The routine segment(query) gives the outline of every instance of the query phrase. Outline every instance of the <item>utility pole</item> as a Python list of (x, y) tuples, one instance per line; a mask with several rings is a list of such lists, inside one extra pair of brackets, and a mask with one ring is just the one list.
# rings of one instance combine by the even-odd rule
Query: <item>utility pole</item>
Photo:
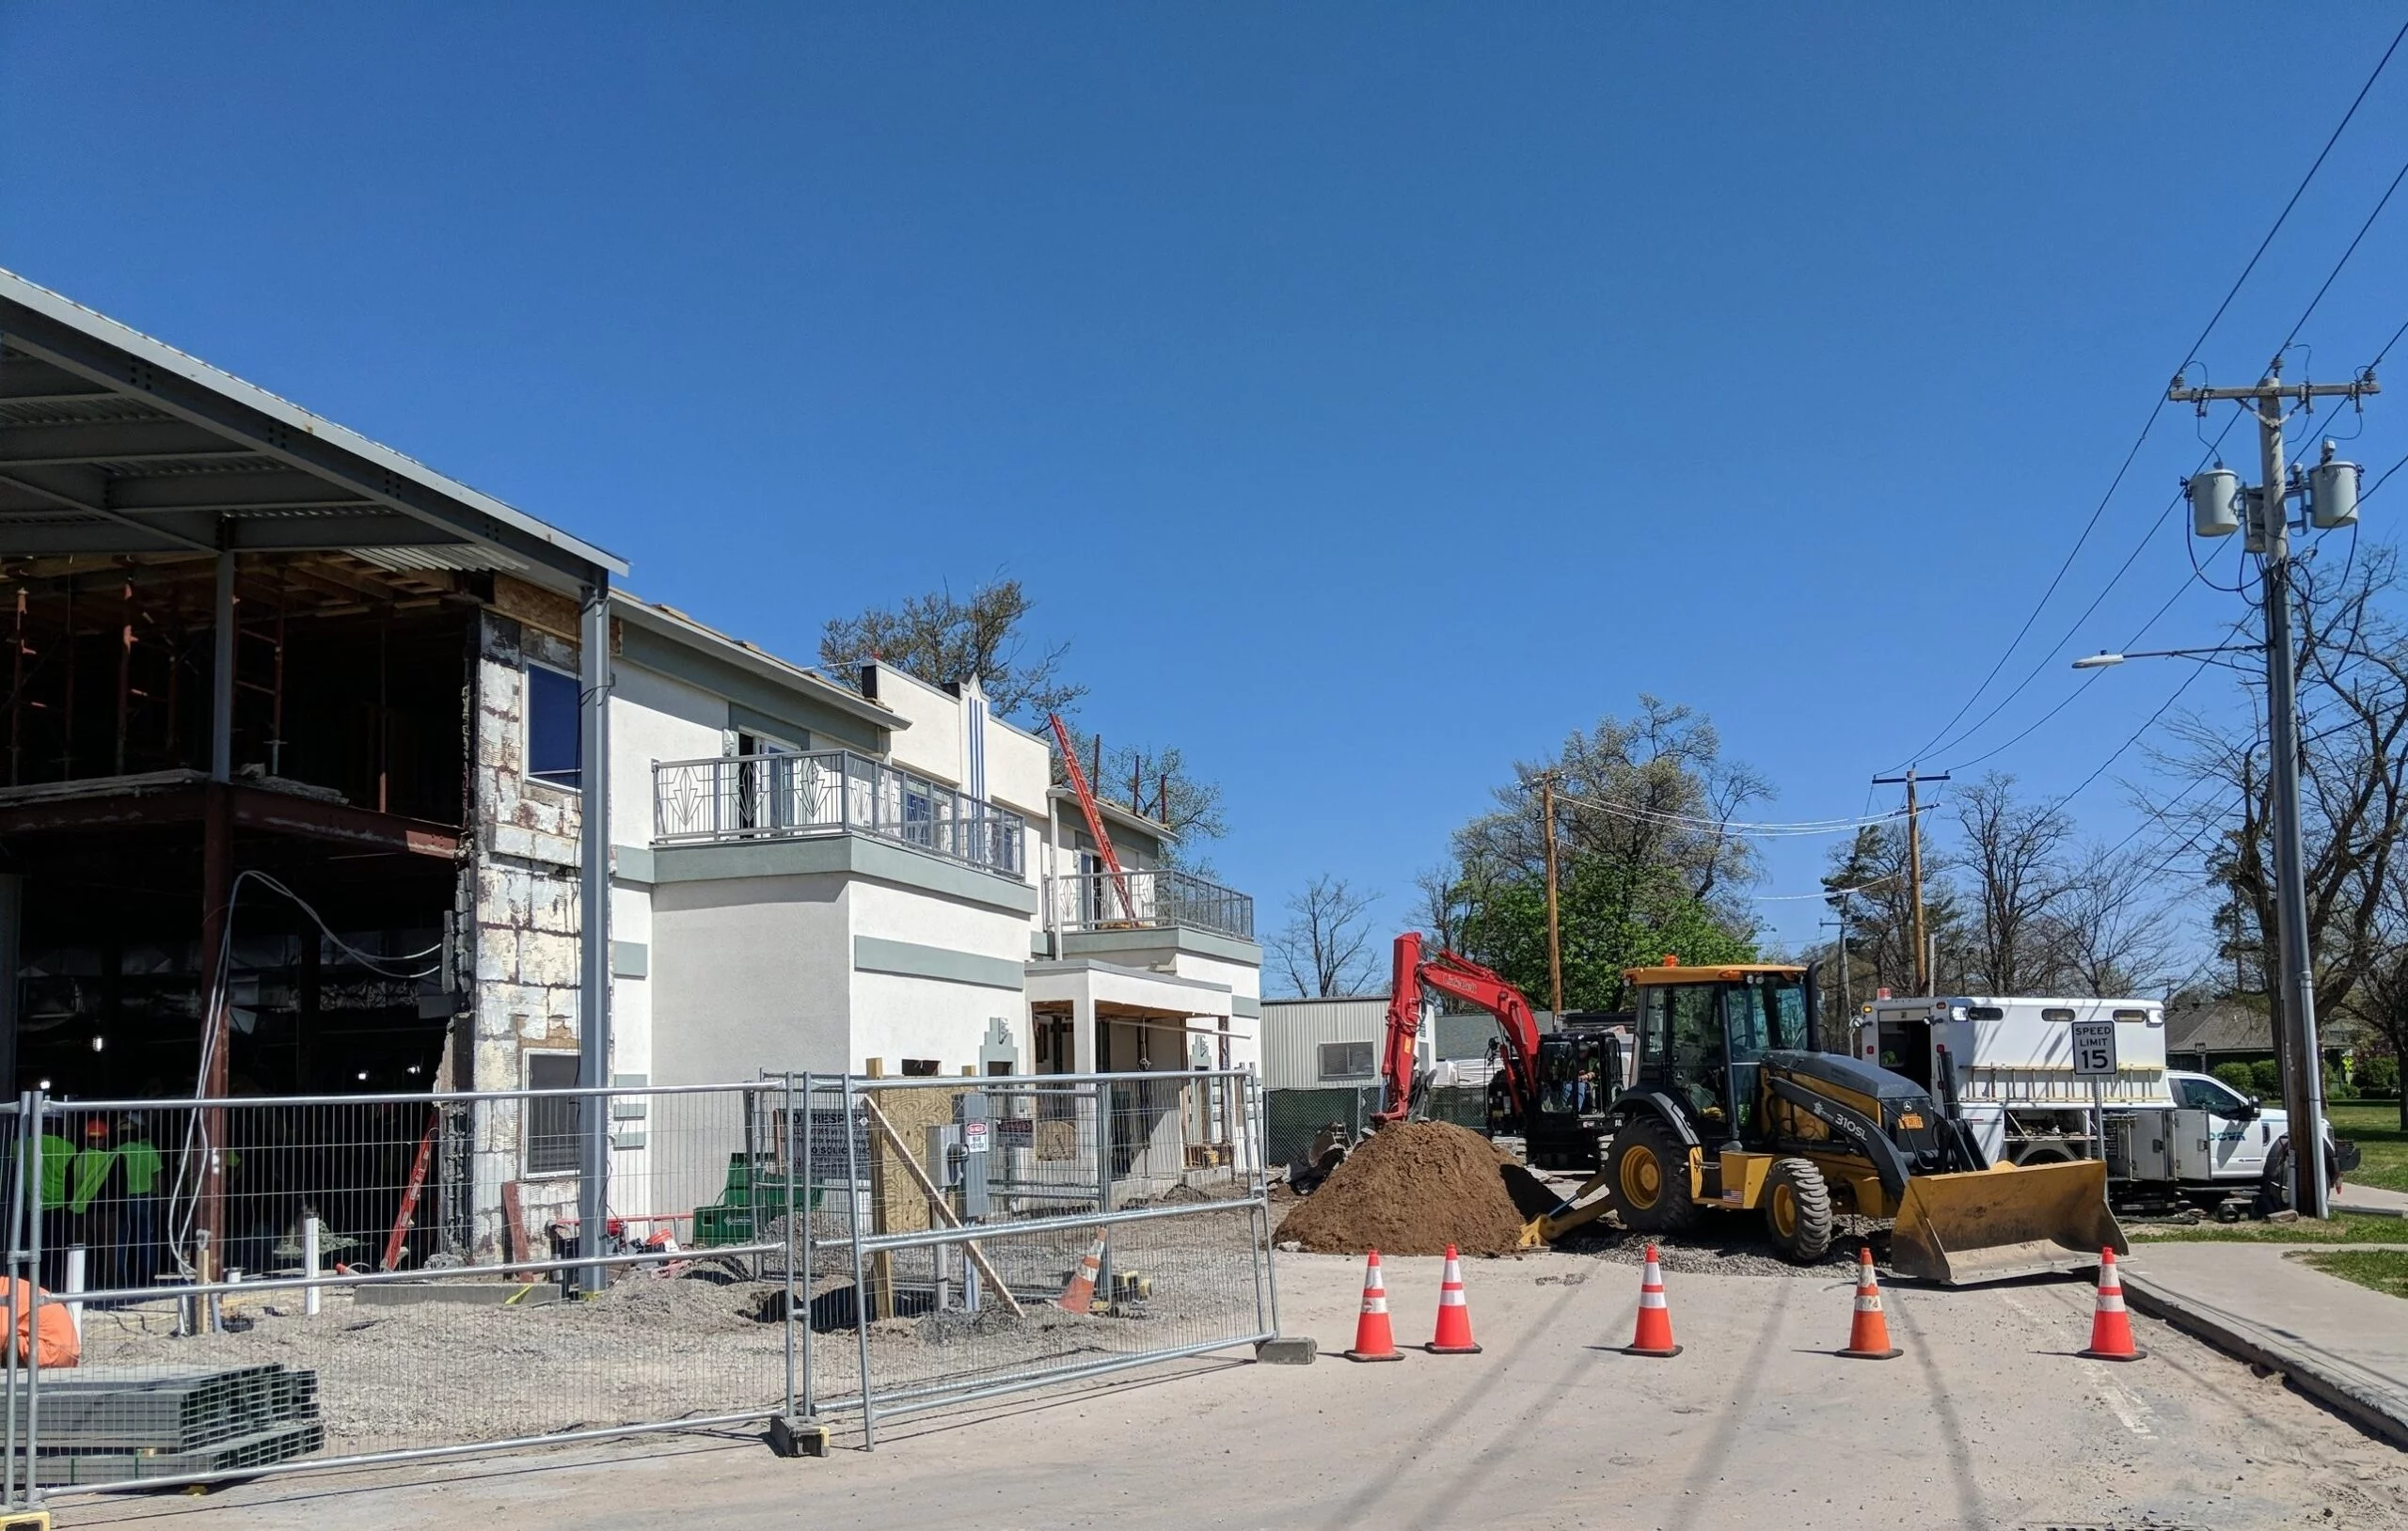
[[(1832, 901), (1837, 919), (1818, 922), (1824, 927), (1837, 926), (1838, 934), (1838, 950), (1842, 992), (1843, 1025), (1851, 1023), (1855, 1013), (1849, 970), (1848, 931), (1849, 923), (1845, 894)], [(1816, 1038), (1816, 1046), (1822, 1045), (1822, 1038)]]
[[(2321, 1219), (2328, 1215), (2323, 1146), (2323, 1107), (2312, 957), (2307, 946), (2295, 660), (2290, 620), (2289, 496), (2295, 486), (2288, 467), (2283, 426), (2289, 404), (2308, 410), (2317, 397), (2357, 398), (2379, 390), (2369, 371), (2347, 385), (2283, 384), (2279, 355), (2255, 387), (2184, 387), (2178, 375), (2169, 389), (2169, 402), (2190, 402), (2203, 414), (2210, 402), (2235, 401), (2250, 409), (2261, 435), (2261, 485), (2245, 498), (2252, 524), (2248, 549), (2261, 554), (2268, 692), (2271, 803), (2275, 855), (2278, 975), (2270, 1001), (2275, 1011), (2293, 1174), (2292, 1207), (2301, 1215)], [(2234, 475), (2220, 466), (2189, 481), (2195, 529), (2206, 535), (2226, 535), (2237, 528), (2232, 513)], [(2357, 489), (2355, 466), (2328, 461), (2319, 466), (2313, 512), (2317, 525), (2326, 528), (2355, 522)]]
[(1556, 1025), (1560, 1029), (1564, 1003), (1560, 942), (1558, 855), (1553, 771), (1541, 776), (1545, 875), (1547, 934), (1551, 1004)]
[(1902, 777), (1876, 777), (1873, 784), (1905, 784), (1907, 791), (1907, 813), (1909, 834), (1909, 848), (1914, 986), (1925, 995), (1932, 994), (1935, 977), (1926, 933), (1919, 824), (1919, 801), (1917, 788), (1919, 781), (1949, 781), (1948, 772), (1921, 777), (1911, 766)]

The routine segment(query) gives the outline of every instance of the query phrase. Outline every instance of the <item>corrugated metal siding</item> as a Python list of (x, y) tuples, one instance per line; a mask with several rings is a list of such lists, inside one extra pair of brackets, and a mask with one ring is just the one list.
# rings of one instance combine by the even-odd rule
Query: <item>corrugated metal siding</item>
[(1323, 1042), (1378, 1042), (1385, 1025), (1386, 997), (1320, 1000), (1265, 1000), (1262, 1004), (1261, 1025), (1264, 1089), (1321, 1089), (1325, 1084), (1319, 1073), (1319, 1048)]
[[(1263, 1000), (1261, 1024), (1264, 1089), (1321, 1089), (1340, 1081), (1323, 1080), (1319, 1071), (1319, 1048), (1323, 1043), (1347, 1041), (1378, 1043), (1384, 1034), (1386, 1001), (1385, 996), (1344, 999)], [(1489, 1039), (1497, 1034), (1496, 1021), (1486, 1015), (1441, 1015), (1436, 1021), (1437, 1055), (1442, 1058), (1483, 1058)]]

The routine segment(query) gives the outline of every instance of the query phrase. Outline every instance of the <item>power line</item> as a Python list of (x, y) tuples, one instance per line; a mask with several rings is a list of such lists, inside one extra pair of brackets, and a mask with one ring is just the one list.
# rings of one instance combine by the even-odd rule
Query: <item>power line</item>
[(2368, 363), (2367, 370), (2371, 371), (2380, 366), (2390, 351), (2400, 339), (2404, 335), (2408, 335), (2408, 320), (2400, 325), (2379, 351), (2373, 360)]
[[(2011, 640), (1973, 691), (1928, 742), (1885, 770), (1884, 775), (1916, 760), (1935, 748), (1976, 703), (2020, 644), (2059, 587), (2131, 467), (2168, 401), (2162, 395), (2154, 402), (2143, 426), (2075, 543)], [(2176, 370), (2178, 378), (2187, 371), (2282, 228), (2408, 33), (2408, 24), (2403, 24), (2300, 182)]]
[(2050, 809), (2051, 813), (2060, 810), (2092, 784), (2151, 729), (2210, 666), (2196, 665), (2183, 682), (2132, 734), (2074, 788), (2058, 798)]
[(1787, 822), (1719, 820), (1559, 792), (1556, 800), (1583, 807), (1631, 821), (1727, 834), (1738, 838), (1775, 838), (1824, 835), (1850, 832), (1901, 816), (1897, 812), (1853, 819), (1830, 819)]
[[(2012, 690), (1972, 725), (1937, 748), (1953, 749), (1968, 741), (2026, 689), (2064, 650), (2116, 587), (2183, 501), (2184, 494), (2178, 487), (2177, 493), (2146, 531), (2115, 573), (2056, 642), (2033, 667)], [(2203, 469), (2219, 455), (2224, 439), (2240, 417), (2237, 413), (2208, 447), (2194, 471)], [(2188, 587), (2188, 581), (2139, 631), (2145, 633)], [(1967, 764), (1988, 758), (2007, 746), (2001, 746)], [(2123, 645), (2130, 648), (2141, 634), (2137, 633)], [(2014, 740), (2008, 741), (2009, 746), (2033, 731), (2027, 729)], [(2062, 702), (2057, 709), (2052, 709), (2051, 717), (2064, 706)], [(2185, 528), (2187, 552), (2189, 530)]]
[[(2011, 738), (1983, 753), (1952, 765), (1946, 768), (1952, 773), (1990, 759), (2020, 743), (2053, 718), (2095, 683), (2104, 671), (2092, 671), (2054, 706)], [(2187, 578), (2177, 587), (2175, 592), (2122, 645), (2128, 651), (2157, 623), (2189, 590), (2190, 582)]]
[(2379, 199), (2294, 324), (2274, 355), (2276, 363), (2289, 349), (2353, 256), (2362, 241), (2404, 179), (2408, 179), (2408, 162), (2404, 162)]
[(1775, 895), (1747, 894), (1752, 902), (1779, 902), (1832, 899), (1868, 891), (1898, 880), (1903, 874), (1893, 874), (1850, 887), (1828, 889), (1814, 892)]

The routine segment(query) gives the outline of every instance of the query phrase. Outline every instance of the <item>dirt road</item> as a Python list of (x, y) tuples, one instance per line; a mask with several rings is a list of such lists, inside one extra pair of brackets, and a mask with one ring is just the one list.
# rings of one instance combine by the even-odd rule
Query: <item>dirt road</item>
[[(1703, 1527), (1760, 1523), (1790, 1527), (2122, 1525), (2408, 1527), (2408, 1458), (2159, 1323), (2137, 1319), (2150, 1359), (2120, 1367), (2071, 1356), (2087, 1338), (2090, 1290), (2079, 1282), (1890, 1293), (1892, 1336), (1908, 1353), (1890, 1364), (1836, 1360), (1851, 1313), (1845, 1280), (1678, 1273), (1668, 1278), (1681, 1357), (1650, 1362), (1620, 1356), (1636, 1309), (1636, 1271), (1608, 1260), (1553, 1254), (1469, 1266), (1470, 1302), (1483, 1355), (1358, 1366), (1329, 1356), (1351, 1339), (1360, 1264), (1345, 1257), (1283, 1256), (1278, 1271), (1286, 1330), (1318, 1336), (1325, 1357), (1311, 1367), (1195, 1365), (1133, 1384), (1001, 1402), (978, 1413), (894, 1421), (874, 1453), (841, 1450), (827, 1461), (779, 1461), (755, 1442), (659, 1439), (610, 1449), (262, 1482), (199, 1498), (70, 1501), (60, 1523), (99, 1526), (163, 1517), (174, 1527), (553, 1525), (704, 1523), (719, 1526), (1135, 1528)], [(1423, 1339), (1435, 1306), (1436, 1261), (1387, 1263), (1401, 1340)]]

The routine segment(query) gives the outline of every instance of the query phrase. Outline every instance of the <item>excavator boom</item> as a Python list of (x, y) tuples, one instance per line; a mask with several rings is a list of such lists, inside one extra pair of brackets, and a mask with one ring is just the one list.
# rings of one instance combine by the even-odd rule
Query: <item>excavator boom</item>
[(1497, 1021), (1503, 1039), (1503, 1064), (1507, 1089), (1517, 1116), (1534, 1102), (1538, 1086), (1539, 1033), (1530, 1005), (1518, 989), (1497, 972), (1448, 950), (1425, 958), (1422, 934), (1411, 930), (1397, 937), (1392, 948), (1392, 983), (1381, 1066), (1386, 1100), (1371, 1119), (1379, 1126), (1403, 1118), (1410, 1108), (1420, 1015), (1425, 989), (1455, 998), (1490, 1014)]

